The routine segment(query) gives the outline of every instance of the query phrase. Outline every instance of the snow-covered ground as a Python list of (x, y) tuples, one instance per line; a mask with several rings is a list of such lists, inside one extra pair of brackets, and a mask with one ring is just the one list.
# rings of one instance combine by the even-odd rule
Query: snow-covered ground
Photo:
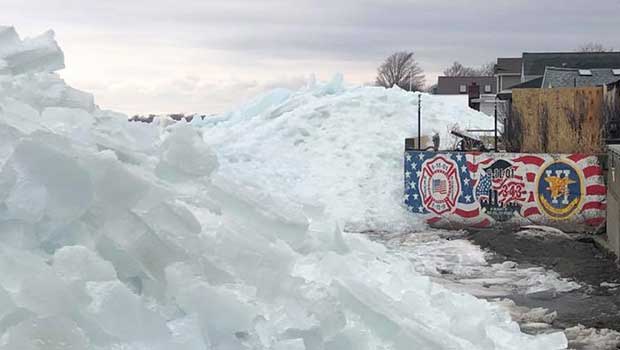
[(489, 263), (492, 253), (485, 251), (463, 238), (458, 237), (458, 233), (442, 231), (431, 231), (429, 232), (420, 232), (414, 235), (380, 235), (377, 240), (382, 241), (396, 254), (407, 258), (418, 272), (430, 277), (435, 281), (454, 290), (464, 291), (470, 294), (481, 297), (504, 297), (515, 294), (529, 294), (543, 292), (565, 292), (581, 288), (578, 283), (561, 278), (556, 272), (539, 267), (520, 268), (517, 263), (510, 261), (505, 261), (501, 263)]
[[(0, 349), (310, 349), (565, 349), (568, 342), (562, 332), (534, 336), (522, 333), (506, 308), (441, 285), (431, 271), (446, 264), (465, 269), (484, 264), (481, 252), (469, 251), (456, 261), (442, 258), (434, 247), (421, 244), (404, 254), (351, 231), (426, 231), (425, 227), (403, 211), (400, 202), (403, 137), (415, 134), (416, 95), (396, 89), (346, 86), (338, 76), (328, 84), (315, 83), (300, 91), (276, 90), (231, 113), (192, 126), (181, 124), (164, 127), (126, 122), (126, 116), (98, 109), (92, 96), (68, 87), (54, 71), (63, 67), (63, 56), (51, 33), (29, 40), (20, 40), (12, 27), (0, 27), (0, 262)], [(440, 132), (445, 143), (449, 125), (487, 127), (488, 117), (440, 97), (422, 95), (425, 133)], [(563, 287), (568, 284), (553, 277), (544, 279)], [(496, 274), (512, 267), (490, 267)], [(543, 270), (522, 276), (545, 275)], [(527, 282), (523, 289), (541, 285)]]

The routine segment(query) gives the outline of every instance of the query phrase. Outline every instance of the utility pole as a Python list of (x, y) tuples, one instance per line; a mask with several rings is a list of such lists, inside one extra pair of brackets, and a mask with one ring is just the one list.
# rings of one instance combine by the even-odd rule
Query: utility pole
[(498, 100), (496, 95), (495, 99), (494, 108), (494, 126), (495, 124), (494, 131), (494, 147), (496, 153), (498, 150), (498, 121), (497, 100)]
[(422, 150), (421, 143), (421, 93), (418, 93), (418, 150)]

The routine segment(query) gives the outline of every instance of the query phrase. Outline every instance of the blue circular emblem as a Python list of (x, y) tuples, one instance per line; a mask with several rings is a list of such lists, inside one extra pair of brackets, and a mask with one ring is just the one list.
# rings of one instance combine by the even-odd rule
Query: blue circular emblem
[(554, 161), (543, 166), (537, 176), (536, 181), (536, 199), (540, 210), (550, 218), (560, 220), (569, 218), (580, 209), (584, 196), (584, 177), (581, 169), (565, 161)]

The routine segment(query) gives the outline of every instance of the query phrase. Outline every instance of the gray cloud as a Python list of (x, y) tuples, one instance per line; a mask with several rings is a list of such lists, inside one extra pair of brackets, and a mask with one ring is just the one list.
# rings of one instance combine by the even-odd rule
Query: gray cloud
[[(426, 0), (335, 0), (270, 0), (254, 1), (142, 0), (126, 1), (116, 0), (83, 2), (76, 0), (48, 0), (44, 3), (32, 0), (7, 0), (17, 8), (27, 6), (38, 10), (28, 15), (43, 21), (62, 21), (73, 27), (84, 26), (131, 37), (135, 35), (143, 40), (145, 36), (174, 45), (184, 46), (188, 45), (289, 57), (317, 53), (350, 59), (357, 57), (366, 58), (403, 46), (411, 47), (424, 55), (426, 47), (478, 47), (492, 49), (498, 45), (516, 52), (521, 51), (524, 46), (565, 46), (567, 50), (586, 39), (619, 44), (610, 34), (620, 15), (620, 2), (616, 0), (599, 0), (591, 3), (575, 0), (504, 1)], [(445, 52), (446, 57), (463, 54), (459, 52)]]
[[(459, 0), (239, 0), (217, 1), (193, 0), (116, 0), (98, 1), (68, 0), (3, 0), (3, 15), (25, 26), (41, 30), (48, 27), (56, 29), (60, 40), (81, 34), (79, 40), (103, 41), (107, 47), (114, 44), (144, 48), (167, 48), (170, 54), (175, 51), (181, 56), (186, 49), (200, 49), (219, 54), (206, 58), (213, 67), (234, 71), (243, 67), (245, 79), (251, 81), (268, 70), (278, 73), (285, 71), (293, 76), (313, 73), (303, 68), (311, 60), (315, 69), (325, 62), (325, 68), (346, 71), (355, 64), (355, 79), (367, 81), (373, 78), (374, 68), (387, 55), (396, 50), (413, 49), (430, 79), (456, 59), (470, 65), (482, 64), (501, 56), (519, 55), (522, 51), (571, 50), (584, 42), (595, 41), (620, 50), (620, 39), (616, 36), (620, 7), (620, 0), (600, 0), (589, 2), (578, 0), (507, 0), (487, 1)], [(255, 66), (255, 74), (246, 70), (250, 65)]]

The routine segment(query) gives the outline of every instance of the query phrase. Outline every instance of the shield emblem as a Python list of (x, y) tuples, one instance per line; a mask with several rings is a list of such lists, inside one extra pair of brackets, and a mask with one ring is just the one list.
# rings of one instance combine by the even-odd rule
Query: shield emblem
[(419, 182), (419, 187), (423, 205), (427, 210), (439, 215), (453, 212), (460, 194), (460, 184), (458, 168), (454, 161), (442, 156), (438, 156), (425, 162), (422, 166)]
[(536, 197), (538, 205), (547, 216), (553, 219), (559, 220), (568, 219), (581, 208), (584, 197), (584, 177), (581, 169), (565, 161), (555, 161), (542, 167), (537, 176), (536, 183)]

